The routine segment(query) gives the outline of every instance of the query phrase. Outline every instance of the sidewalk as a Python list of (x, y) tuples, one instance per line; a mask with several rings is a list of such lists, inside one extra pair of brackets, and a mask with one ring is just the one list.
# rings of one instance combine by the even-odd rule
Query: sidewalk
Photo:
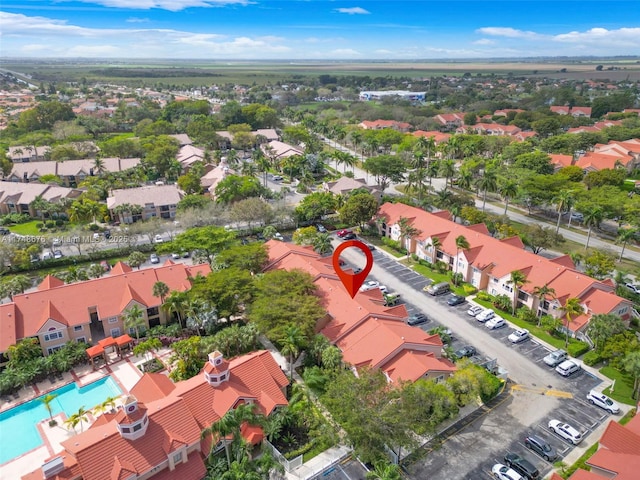
[(352, 453), (351, 448), (343, 445), (337, 445), (339, 446), (332, 447), (316, 456), (295, 469), (291, 472), (285, 472), (285, 477), (288, 480), (293, 480), (308, 479), (318, 474), (339, 462)]

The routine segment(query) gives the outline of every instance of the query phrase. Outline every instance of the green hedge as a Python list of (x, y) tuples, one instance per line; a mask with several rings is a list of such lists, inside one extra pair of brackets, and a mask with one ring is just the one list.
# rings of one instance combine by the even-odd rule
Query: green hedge
[(567, 350), (568, 354), (575, 358), (579, 357), (584, 354), (590, 350), (590, 346), (586, 343), (581, 341), (575, 341), (569, 343)]
[(582, 359), (583, 363), (589, 366), (593, 366), (601, 362), (602, 358), (600, 354), (594, 350), (587, 352)]
[(499, 394), (504, 384), (504, 381), (489, 372), (488, 371), (486, 376), (488, 384), (491, 386), (491, 389), (486, 391), (482, 391), (480, 395), (483, 402), (487, 403), (486, 402), (492, 399)]

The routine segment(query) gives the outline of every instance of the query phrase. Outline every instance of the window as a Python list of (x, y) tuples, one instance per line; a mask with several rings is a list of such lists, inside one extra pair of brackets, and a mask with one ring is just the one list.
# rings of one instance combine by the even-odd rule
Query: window
[(56, 332), (54, 332), (47, 334), (44, 335), (44, 339), (45, 341), (49, 341), (62, 338), (63, 337), (63, 333), (58, 331)]
[(435, 383), (439, 383), (443, 381), (444, 381), (444, 375), (441, 375), (439, 376), (434, 379), (435, 381)]
[(139, 423), (133, 426), (133, 432), (139, 431), (142, 427), (142, 423)]
[(622, 315), (626, 313), (628, 308), (628, 307), (625, 306), (625, 307), (620, 308), (617, 313), (619, 314), (617, 315)]
[(120, 329), (118, 328), (113, 328), (112, 330), (111, 328), (110, 334), (113, 338), (114, 337), (120, 336)]
[(182, 453), (180, 452), (173, 455), (173, 460), (174, 464), (176, 463), (180, 463), (182, 459)]
[(83, 337), (80, 337), (76, 338), (76, 342), (79, 343), (86, 343), (86, 339), (83, 335)]
[(220, 377), (220, 381), (224, 381), (226, 378), (226, 374), (222, 374)]
[(131, 431), (129, 427), (121, 427), (122, 433), (130, 433), (130, 431)]
[(78, 332), (83, 330), (83, 326), (81, 325), (76, 325), (78, 326), (74, 326), (74, 332)]
[(118, 322), (118, 318), (114, 316), (115, 317), (109, 317), (108, 319), (108, 323), (113, 324), (113, 323), (117, 323)]
[(147, 308), (147, 316), (155, 316), (159, 315), (159, 311), (158, 307)]
[(51, 354), (58, 350), (60, 350), (63, 346), (64, 345), (60, 345), (56, 346), (47, 348), (48, 354)]

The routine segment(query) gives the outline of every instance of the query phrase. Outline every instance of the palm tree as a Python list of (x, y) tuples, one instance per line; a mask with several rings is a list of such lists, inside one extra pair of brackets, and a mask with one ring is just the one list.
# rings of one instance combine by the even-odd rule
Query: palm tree
[[(261, 415), (255, 413), (255, 404), (249, 403), (241, 404), (236, 408), (227, 411), (223, 417), (201, 432), (201, 438), (205, 438), (211, 436), (223, 442), (227, 459), (229, 470), (232, 466), (230, 451), (230, 446), (232, 442), (237, 444), (242, 441), (241, 432), (242, 424), (246, 422), (251, 425), (260, 425), (263, 421)], [(212, 451), (217, 442), (212, 441)], [(227, 441), (227, 437), (232, 437), (231, 442)]]
[(375, 464), (374, 470), (370, 471), (366, 475), (366, 480), (401, 480), (402, 478), (399, 465), (383, 462), (379, 462)]
[(9, 283), (11, 291), (11, 297), (17, 293), (24, 293), (26, 289), (32, 287), (33, 283), (32, 279), (27, 276), (28, 275), (21, 274), (15, 275), (10, 279)]
[(512, 179), (508, 179), (501, 182), (498, 186), (498, 193), (501, 195), (505, 202), (505, 206), (504, 215), (507, 215), (509, 203), (512, 199), (516, 197), (518, 192), (518, 185), (516, 181)]
[(455, 243), (457, 251), (454, 269), (455, 273), (454, 279), (455, 278), (454, 282), (457, 287), (458, 281), (457, 269), (458, 263), (458, 257), (461, 250), (465, 250), (470, 248), (470, 244), (464, 235), (461, 235), (455, 238)]
[[(554, 288), (548, 286), (548, 284), (544, 284), (543, 286), (535, 286), (533, 290), (533, 295), (539, 299), (539, 305), (544, 301), (547, 296), (552, 296), (550, 297), (555, 298), (555, 293), (556, 293)], [(537, 325), (539, 328), (540, 324), (541, 315), (538, 315), (538, 321)]]
[(182, 292), (174, 290), (170, 292), (166, 299), (163, 303), (161, 308), (169, 313), (175, 313), (178, 318), (178, 322), (183, 329), (185, 326), (183, 323), (183, 314), (187, 311), (188, 305), (188, 295), (186, 292)]
[(482, 177), (479, 178), (476, 182), (478, 189), (483, 192), (483, 199), (482, 210), (484, 213), (486, 202), (487, 192), (495, 192), (497, 188), (497, 177), (496, 173), (494, 169), (486, 169)]
[(515, 270), (510, 273), (510, 278), (506, 283), (513, 285), (514, 292), (512, 306), (512, 314), (515, 316), (518, 299), (519, 294), (521, 287), (525, 284), (529, 282), (525, 273), (520, 270)]
[(312, 242), (315, 251), (322, 255), (330, 253), (333, 249), (331, 241), (331, 235), (328, 233), (320, 233), (315, 236)]
[(299, 327), (295, 325), (291, 324), (284, 330), (284, 337), (280, 343), (282, 344), (281, 351), (282, 355), (288, 355), (289, 359), (290, 374), (290, 378), (293, 378), (294, 357), (297, 357), (304, 342), (304, 337)]
[(441, 242), (439, 238), (434, 236), (435, 237), (431, 237), (430, 243), (426, 246), (432, 248), (432, 256), (431, 261), (432, 265), (435, 265), (437, 257), (437, 253), (438, 249), (442, 246)]
[(39, 401), (44, 405), (47, 410), (50, 417), (50, 422), (53, 422), (52, 409), (51, 404), (54, 399), (59, 395), (55, 394), (51, 394), (51, 393), (45, 395), (41, 397), (39, 397)]
[(98, 173), (99, 174), (103, 173), (105, 169), (105, 165), (104, 160), (98, 157), (96, 157), (93, 161), (93, 166), (94, 172)]
[(455, 166), (455, 162), (450, 159), (440, 162), (438, 172), (439, 175), (445, 178), (445, 186), (444, 190), (446, 191), (448, 187), (450, 179), (452, 179), (456, 171)]
[(573, 191), (564, 189), (560, 191), (552, 201), (557, 206), (558, 216), (556, 228), (556, 234), (558, 234), (560, 226), (561, 219), (563, 212), (568, 210), (570, 211), (573, 205), (575, 200)]
[(561, 310), (566, 318), (565, 329), (565, 351), (568, 347), (569, 335), (570, 330), (569, 326), (573, 318), (574, 318), (584, 313), (584, 310), (580, 302), (579, 298), (574, 297), (567, 300), (564, 306), (561, 307)]
[(34, 199), (29, 205), (37, 215), (38, 213), (43, 222), (45, 218), (45, 214), (50, 206), (50, 202), (46, 200), (40, 195), (37, 195)]
[(95, 407), (94, 407), (93, 411), (94, 415), (96, 415), (104, 412), (108, 410), (112, 410), (115, 407), (117, 398), (119, 397), (110, 396), (101, 403)]
[(152, 295), (155, 297), (159, 297), (162, 305), (164, 303), (166, 295), (170, 292), (170, 291), (169, 287), (165, 283), (161, 281), (156, 281), (153, 286)]
[(585, 209), (583, 213), (584, 217), (584, 222), (588, 229), (588, 233), (587, 240), (585, 246), (585, 251), (588, 247), (593, 227), (595, 226), (597, 227), (601, 222), (603, 218), (603, 209), (598, 206), (592, 206)]
[(90, 412), (83, 407), (85, 406), (81, 406), (76, 413), (72, 414), (64, 423), (71, 426), (75, 433), (75, 428), (79, 423), (81, 427), (81, 433), (83, 430), (83, 422), (88, 421), (88, 415)]
[(136, 339), (139, 339), (139, 329), (142, 327), (146, 327), (146, 321), (144, 317), (144, 312), (137, 304), (133, 304), (130, 308), (126, 310), (122, 316), (123, 320), (124, 327), (128, 330), (135, 329)]
[[(413, 226), (411, 219), (404, 217), (400, 217), (397, 223), (400, 230), (400, 243), (403, 248), (406, 248), (408, 253), (410, 253), (411, 247), (411, 240), (422, 233), (419, 229)], [(406, 241), (408, 238), (410, 242), (409, 247), (406, 247)]]
[(616, 244), (622, 244), (622, 247), (619, 259), (619, 261), (622, 261), (625, 249), (628, 242), (636, 239), (636, 236), (640, 230), (633, 228), (618, 229), (618, 235), (616, 239)]
[(473, 172), (468, 168), (461, 168), (458, 173), (457, 184), (458, 188), (465, 190), (469, 190), (473, 182), (474, 176)]

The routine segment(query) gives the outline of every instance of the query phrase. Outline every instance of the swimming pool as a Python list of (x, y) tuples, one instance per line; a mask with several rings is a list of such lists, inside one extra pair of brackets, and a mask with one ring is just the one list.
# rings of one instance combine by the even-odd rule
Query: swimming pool
[[(0, 464), (4, 463), (42, 445), (43, 441), (36, 427), (37, 423), (48, 418), (49, 414), (43, 403), (39, 400), (42, 396), (3, 412), (0, 415), (0, 439), (4, 439), (0, 451)], [(58, 395), (50, 404), (53, 416), (63, 412), (68, 417), (77, 412), (81, 406), (88, 410), (100, 404), (110, 396), (118, 396), (122, 394), (121, 390), (111, 377), (109, 376), (79, 388), (74, 382), (47, 393)]]

